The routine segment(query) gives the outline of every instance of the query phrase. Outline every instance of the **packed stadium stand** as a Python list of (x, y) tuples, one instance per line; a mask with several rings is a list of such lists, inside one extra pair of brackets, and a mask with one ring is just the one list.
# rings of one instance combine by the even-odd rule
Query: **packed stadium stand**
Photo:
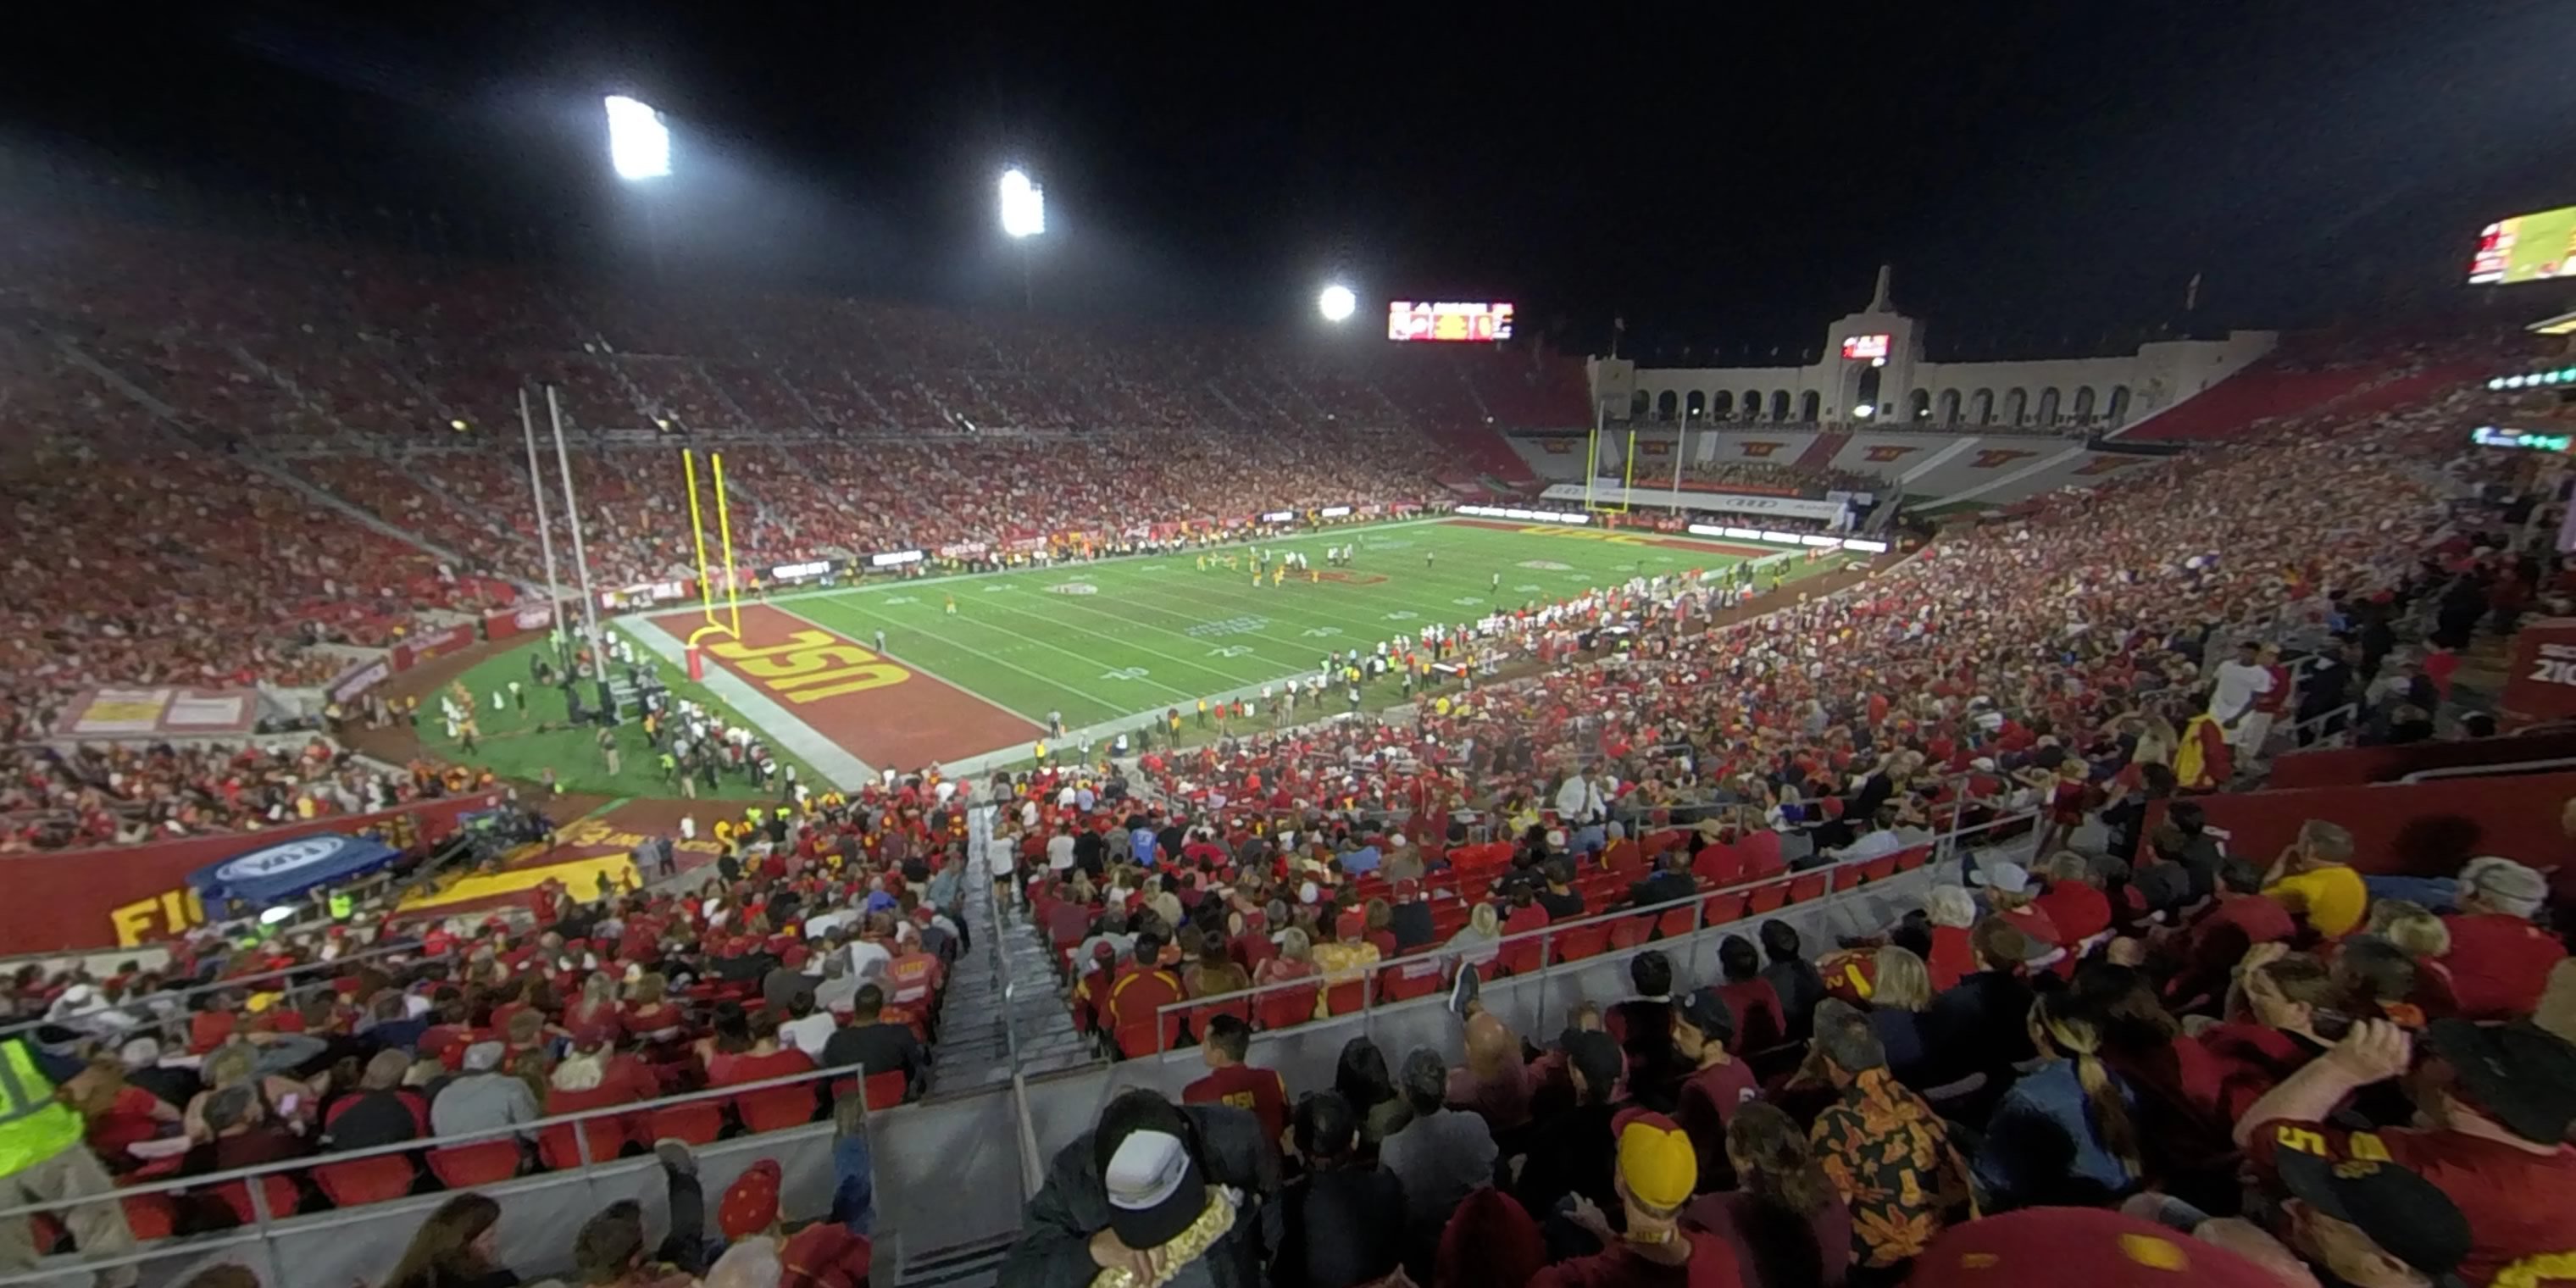
[[(1515, 669), (1396, 714), (959, 781), (904, 766), (725, 832), (720, 860), (672, 872), (666, 838), (649, 887), (534, 890), (506, 914), (401, 915), (387, 897), (286, 935), (204, 926), (142, 961), (31, 963), (0, 991), (9, 1124), (44, 1145), (11, 1172), (0, 1266), (162, 1284), (425, 1288), (561, 1275), (592, 1283), (1391, 1284), (1877, 1283), (1990, 1265), (2027, 1221), (2082, 1224), (2047, 1273), (2080, 1280), (2123, 1265), (2274, 1283), (2338, 1255), (2307, 1226), (2260, 1227), (2279, 1203), (2397, 1202), (2439, 1230), (2393, 1248), (2422, 1282), (2528, 1285), (2568, 1277), (2576, 1075), (2549, 854), (2399, 854), (2410, 821), (2238, 824), (2259, 848), (2208, 825), (2235, 785), (2310, 742), (2418, 743), (2474, 714), (2445, 686), (2563, 577), (2511, 548), (2519, 462), (2462, 455), (2462, 430), (2508, 402), (2459, 379), (2490, 343), (2292, 353), (2213, 389), (2171, 458), (2041, 442), (1786, 432), (1726, 479), (1816, 487), (1891, 474), (1906, 492), (2032, 482), (2021, 505), (1792, 596), (1667, 576), (1506, 615), (1472, 645)], [(723, 443), (741, 546), (758, 559), (1125, 529), (1143, 499), (1177, 516), (1512, 489), (1537, 481), (1506, 431), (1581, 429), (1580, 376), (1528, 351), (1345, 354), (789, 296), (672, 300), (353, 253), (125, 229), (14, 224), (0, 249), (11, 565), (0, 660), (13, 736), (41, 732), (47, 695), (98, 680), (318, 680), (331, 643), (382, 644), (421, 613), (509, 603), (535, 559), (514, 425), (523, 380), (562, 389), (594, 557), (610, 578), (653, 577), (686, 562), (669, 446)], [(150, 749), (11, 758), (0, 812), (83, 842), (250, 823), (303, 797), (357, 811), (405, 789), (318, 742), (297, 750)], [(2405, 1169), (2400, 1200), (2355, 1188)]]

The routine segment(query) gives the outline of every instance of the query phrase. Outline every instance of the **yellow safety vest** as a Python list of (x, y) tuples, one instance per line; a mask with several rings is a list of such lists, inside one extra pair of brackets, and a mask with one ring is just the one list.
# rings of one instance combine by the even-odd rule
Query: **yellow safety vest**
[(81, 1116), (55, 1099), (53, 1084), (39, 1071), (24, 1039), (13, 1038), (0, 1045), (0, 1176), (12, 1175), (49, 1159), (81, 1141), (85, 1130)]
[(347, 921), (354, 913), (354, 898), (344, 891), (333, 891), (328, 898), (328, 908), (330, 916), (336, 921)]

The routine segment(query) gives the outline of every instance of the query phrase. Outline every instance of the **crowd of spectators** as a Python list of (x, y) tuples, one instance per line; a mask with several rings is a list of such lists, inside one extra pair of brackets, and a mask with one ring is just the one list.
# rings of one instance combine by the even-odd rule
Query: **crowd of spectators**
[(1881, 476), (1860, 471), (1827, 467), (1811, 468), (1788, 462), (1748, 460), (1697, 462), (1685, 467), (1685, 479), (1697, 483), (1803, 496), (1821, 496), (1830, 491), (1877, 493), (1885, 490), (1888, 482)]
[[(1326, 820), (1313, 846), (1294, 815), (1224, 830), (1102, 796), (1054, 808), (1040, 782), (1022, 811), (1052, 822), (1033, 911), (1037, 931), (1066, 944), (1118, 1040), (1183, 998), (1208, 1074), (1177, 1097), (1134, 1089), (1053, 1158), (1001, 1278), (1007, 1284), (1172, 1282), (1190, 1264), (1210, 1282), (1279, 1285), (2060, 1283), (2137, 1264), (2255, 1284), (2534, 1284), (2567, 1277), (2576, 1219), (2554, 1195), (2576, 1177), (2576, 982), (2544, 873), (2492, 856), (2441, 882), (2363, 878), (2344, 830), (2314, 822), (2279, 856), (2232, 855), (2187, 803), (2144, 838), (2110, 827), (2084, 851), (2040, 849), (2037, 870), (1993, 852), (1929, 888), (1922, 911), (1820, 956), (1781, 920), (1722, 940), (1719, 978), (1693, 981), (1653, 946), (1629, 958), (1625, 1000), (1579, 1005), (1555, 1035), (1516, 1034), (1465, 987), (1452, 992), (1465, 1060), (1349, 1039), (1328, 1086), (1291, 1087), (1257, 1060), (1246, 1018), (1223, 1003), (1251, 983), (1293, 986), (1415, 958), (1463, 973), (1513, 970), (1492, 936), (1692, 894), (1743, 875), (1744, 836), (1666, 831), (1638, 846), (1571, 816), (1501, 846), (1423, 844)], [(1402, 915), (1432, 885), (1462, 889), (1480, 909), (1470, 930), (1444, 940)], [(1256, 1002), (1251, 1024), (1302, 1023)], [(1561, 798), (1582, 811), (1586, 782), (1574, 778)]]
[(299, 747), (276, 745), (265, 748), (217, 743), (83, 743), (62, 751), (46, 744), (0, 748), (0, 854), (32, 850), (80, 848), (192, 835), (250, 830), (324, 817), (384, 810), (416, 796), (420, 790), (409, 775), (373, 769), (326, 741), (316, 738)]

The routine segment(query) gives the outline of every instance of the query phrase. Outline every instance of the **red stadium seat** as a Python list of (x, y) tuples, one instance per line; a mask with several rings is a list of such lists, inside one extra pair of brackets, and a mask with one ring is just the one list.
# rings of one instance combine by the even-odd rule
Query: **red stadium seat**
[(1657, 932), (1660, 938), (1671, 939), (1684, 937), (1692, 933), (1698, 926), (1696, 908), (1687, 905), (1669, 909), (1662, 914), (1657, 924)]
[(1790, 883), (1787, 896), (1788, 901), (1792, 903), (1804, 902), (1819, 898), (1827, 891), (1828, 873), (1817, 871), (1797, 877)]
[(1435, 957), (1408, 960), (1382, 969), (1379, 974), (1379, 997), (1386, 1002), (1404, 1001), (1438, 992), (1444, 981), (1444, 967)]
[(1862, 863), (1858, 876), (1863, 881), (1878, 881), (1888, 879), (1896, 873), (1899, 853), (1892, 853), (1872, 858)]
[(123, 1196), (121, 1202), (129, 1229), (138, 1242), (152, 1242), (172, 1236), (178, 1220), (175, 1205), (167, 1192)]
[(431, 1150), (425, 1158), (429, 1169), (447, 1189), (456, 1190), (495, 1184), (518, 1175), (522, 1160), (520, 1148), (515, 1138)]
[(607, 1115), (574, 1124), (560, 1124), (542, 1129), (537, 1138), (538, 1159), (542, 1168), (555, 1171), (576, 1170), (582, 1166), (581, 1137), (576, 1137), (576, 1129), (587, 1139), (590, 1161), (594, 1164), (610, 1161), (618, 1157), (629, 1140), (623, 1120), (614, 1115)]
[(351, 1160), (318, 1164), (311, 1172), (317, 1187), (335, 1208), (346, 1208), (387, 1201), (408, 1195), (417, 1180), (418, 1170), (408, 1155), (388, 1154)]
[(866, 1106), (871, 1111), (890, 1108), (902, 1104), (908, 1091), (908, 1076), (899, 1068), (866, 1076), (864, 1081)]
[[(296, 1214), (301, 1201), (300, 1192), (292, 1180), (283, 1175), (273, 1173), (254, 1178), (259, 1183), (269, 1219), (273, 1220)], [(258, 1219), (250, 1189), (251, 1179), (226, 1182), (214, 1188), (212, 1195), (229, 1208), (243, 1225), (253, 1225)]]
[(692, 1101), (651, 1110), (647, 1118), (645, 1134), (655, 1140), (666, 1138), (677, 1139), (692, 1145), (710, 1145), (720, 1138), (725, 1125), (721, 1107), (712, 1101)]
[(1772, 881), (1756, 888), (1749, 892), (1747, 908), (1752, 915), (1765, 915), (1777, 911), (1785, 903), (1789, 884), (1781, 881)]
[(1647, 942), (1653, 932), (1657, 918), (1651, 914), (1621, 917), (1613, 923), (1608, 933), (1610, 947), (1617, 949), (1634, 948)]
[(1711, 926), (1732, 922), (1742, 917), (1746, 912), (1747, 898), (1745, 892), (1737, 891), (1712, 895), (1703, 903), (1703, 924)]
[(1170, 1048), (1157, 1042), (1157, 1025), (1153, 1019), (1149, 1019), (1139, 1023), (1121, 1026), (1114, 1032), (1113, 1039), (1121, 1056), (1130, 1059), (1153, 1055)]
[(1525, 974), (1538, 970), (1542, 964), (1542, 935), (1531, 934), (1523, 938), (1506, 941), (1499, 946), (1496, 968), (1499, 973), (1509, 975)]
[(813, 1121), (816, 1113), (816, 1098), (813, 1086), (799, 1083), (741, 1093), (732, 1099), (732, 1108), (746, 1131), (755, 1134), (790, 1129)]
[(1199, 1005), (1189, 1009), (1187, 1022), (1189, 1034), (1201, 1041), (1205, 1039), (1210, 1021), (1221, 1015), (1231, 1015), (1250, 1023), (1252, 1016), (1251, 998), (1237, 997), (1227, 1000)]
[(1367, 981), (1364, 977), (1332, 984), (1326, 991), (1325, 998), (1327, 1013), (1331, 1015), (1344, 1015), (1363, 1009), (1367, 999)]
[(1271, 1030), (1290, 1027), (1312, 1018), (1321, 989), (1320, 984), (1299, 988), (1286, 988), (1260, 995), (1255, 1007), (1260, 1029)]
[(1562, 961), (1577, 961), (1597, 955), (1607, 949), (1610, 941), (1610, 927), (1596, 921), (1571, 926), (1556, 938), (1554, 949), (1556, 959)]
[(1922, 866), (1931, 857), (1932, 847), (1928, 845), (1919, 845), (1898, 852), (1895, 856), (1897, 871), (1910, 872)]

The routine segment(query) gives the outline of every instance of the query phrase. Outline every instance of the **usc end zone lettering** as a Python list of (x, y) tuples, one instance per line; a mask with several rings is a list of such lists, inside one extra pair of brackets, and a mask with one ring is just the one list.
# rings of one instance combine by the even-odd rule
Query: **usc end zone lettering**
[(821, 630), (803, 629), (792, 632), (786, 643), (757, 648), (736, 639), (711, 644), (707, 650), (756, 683), (790, 702), (801, 704), (888, 686), (910, 678), (911, 672), (833, 634)]
[(1628, 545), (1652, 545), (1657, 543), (1652, 537), (1642, 535), (1589, 528), (1551, 525), (1527, 525), (1516, 530), (1523, 535), (1547, 536)]

